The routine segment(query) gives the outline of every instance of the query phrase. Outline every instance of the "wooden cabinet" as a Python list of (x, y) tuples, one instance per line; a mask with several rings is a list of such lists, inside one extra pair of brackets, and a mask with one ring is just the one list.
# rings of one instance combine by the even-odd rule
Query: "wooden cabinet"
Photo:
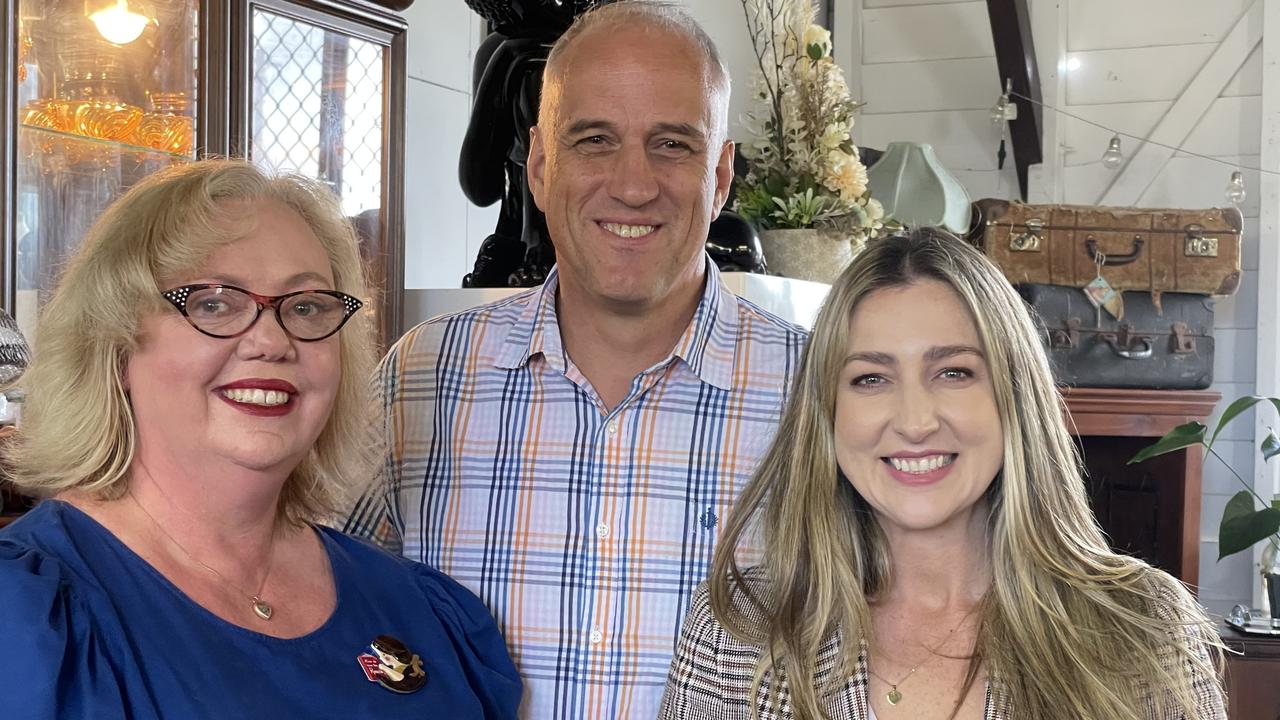
[(4, 527), (19, 517), (33, 506), (33, 501), (18, 494), (2, 480), (0, 480), (0, 528)]
[(1223, 642), (1232, 652), (1227, 654), (1225, 680), (1231, 720), (1280, 720), (1280, 637), (1247, 635), (1225, 625), (1220, 630)]
[(1115, 549), (1140, 557), (1172, 574), (1194, 588), (1198, 584), (1202, 449), (1196, 447), (1160, 456), (1136, 465), (1127, 465), (1129, 458), (1174, 427), (1195, 420), (1204, 422), (1220, 399), (1220, 394), (1212, 391), (1181, 391), (1066, 388), (1062, 390), (1069, 412), (1068, 424), (1078, 439), (1087, 472), (1091, 505)]
[(404, 101), (406, 22), (399, 14), (364, 0), (0, 0), (0, 238), (0, 299), (31, 342), (38, 333), (37, 320), (63, 262), (104, 207), (147, 174), (204, 156), (244, 156), (261, 166), (315, 177), (332, 187), (358, 232), (375, 291), (365, 304), (376, 313), (384, 342), (399, 335), (402, 286)]
[[(0, 472), (0, 529), (19, 517), (33, 505), (33, 501), (16, 493), (6, 481), (3, 472)], [(15, 430), (12, 425), (0, 427), (0, 454), (5, 444)]]
[[(263, 167), (310, 176), (331, 186), (357, 231), (372, 288), (364, 303), (374, 314), (384, 344), (400, 335), (403, 276), (403, 172), (406, 22), (398, 13), (362, 0), (0, 0), (0, 302), (33, 347), (39, 331), (37, 317), (55, 284), (59, 269), (103, 209), (140, 179), (163, 168), (208, 156), (242, 156)], [(27, 505), (0, 482), (0, 527)], [(413, 0), (384, 0), (383, 5), (403, 10)]]

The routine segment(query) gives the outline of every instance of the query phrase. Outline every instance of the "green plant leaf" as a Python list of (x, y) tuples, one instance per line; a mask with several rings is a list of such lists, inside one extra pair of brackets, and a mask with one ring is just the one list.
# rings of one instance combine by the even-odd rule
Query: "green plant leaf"
[(1272, 507), (1256, 510), (1252, 495), (1247, 491), (1240, 491), (1229, 500), (1224, 510), (1219, 533), (1219, 560), (1225, 557), (1249, 548), (1255, 543), (1280, 531), (1280, 508)]
[(1207, 429), (1203, 424), (1193, 421), (1176, 427), (1168, 432), (1155, 443), (1143, 449), (1130, 459), (1127, 464), (1135, 464), (1146, 460), (1152, 457), (1181, 449), (1191, 445), (1202, 443)]
[(822, 59), (825, 55), (823, 48), (821, 45), (815, 43), (807, 45), (807, 55), (809, 59), (816, 62)]
[(1273, 457), (1280, 453), (1280, 440), (1273, 429), (1269, 429), (1268, 435), (1261, 444), (1260, 448), (1264, 461), (1268, 461)]
[(1218, 420), (1216, 427), (1207, 445), (1211, 448), (1219, 434), (1227, 424), (1240, 414), (1262, 401), (1269, 401), (1280, 413), (1280, 398), (1260, 396), (1243, 396), (1232, 402), (1224, 411)]

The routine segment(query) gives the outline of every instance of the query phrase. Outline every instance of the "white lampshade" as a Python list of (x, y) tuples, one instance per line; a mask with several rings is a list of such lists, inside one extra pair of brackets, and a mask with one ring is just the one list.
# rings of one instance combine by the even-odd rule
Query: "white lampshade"
[(868, 171), (869, 188), (873, 197), (883, 205), (886, 215), (909, 227), (941, 226), (957, 234), (968, 233), (970, 223), (970, 199), (964, 187), (937, 159), (932, 147), (926, 143), (891, 142), (884, 154)]

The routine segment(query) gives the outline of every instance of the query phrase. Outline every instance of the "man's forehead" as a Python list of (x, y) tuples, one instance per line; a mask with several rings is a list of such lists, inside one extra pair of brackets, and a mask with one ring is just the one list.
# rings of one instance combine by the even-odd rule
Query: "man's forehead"
[(610, 24), (593, 27), (577, 38), (553, 62), (544, 81), (542, 109), (552, 115), (543, 119), (563, 134), (569, 126), (581, 127), (583, 122), (608, 121), (617, 128), (651, 133), (660, 128), (683, 125), (698, 128), (704, 136), (716, 135), (717, 128), (727, 129), (728, 91), (710, 57), (692, 36), (674, 29), (649, 25)]
[(683, 80), (710, 85), (715, 85), (713, 62), (694, 38), (679, 30), (646, 24), (636, 25), (611, 23), (591, 28), (575, 39), (559, 58), (554, 69), (549, 68), (550, 82), (558, 81), (568, 86), (586, 84), (603, 76), (628, 72), (650, 72), (661, 74), (666, 81)]
[(715, 115), (727, 113), (727, 102), (720, 101), (721, 90), (714, 85), (706, 74), (688, 66), (664, 68), (654, 64), (609, 64), (571, 69), (559, 79), (558, 87), (546, 89), (555, 95), (555, 110), (561, 125), (587, 120), (609, 120), (616, 122), (651, 124), (687, 124), (702, 127), (715, 123)]

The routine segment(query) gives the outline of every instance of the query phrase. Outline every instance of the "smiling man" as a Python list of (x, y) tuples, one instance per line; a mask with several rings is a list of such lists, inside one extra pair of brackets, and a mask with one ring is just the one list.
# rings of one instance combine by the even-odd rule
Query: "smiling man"
[(521, 713), (529, 718), (654, 718), (657, 712), (670, 659), (693, 590), (704, 577), (723, 519), (769, 443), (805, 338), (803, 331), (739, 299), (726, 289), (704, 249), (708, 228), (727, 198), (734, 150), (727, 137), (729, 78), (711, 40), (684, 11), (670, 4), (633, 0), (603, 6), (580, 17), (548, 55), (538, 125), (531, 130), (529, 184), (557, 249), (558, 264), (543, 286), (491, 305), (430, 321), (410, 331), (388, 354), (380, 377), (390, 452), (379, 487), (363, 501), (347, 525), (450, 574), (481, 596), (497, 618), (529, 689)]

